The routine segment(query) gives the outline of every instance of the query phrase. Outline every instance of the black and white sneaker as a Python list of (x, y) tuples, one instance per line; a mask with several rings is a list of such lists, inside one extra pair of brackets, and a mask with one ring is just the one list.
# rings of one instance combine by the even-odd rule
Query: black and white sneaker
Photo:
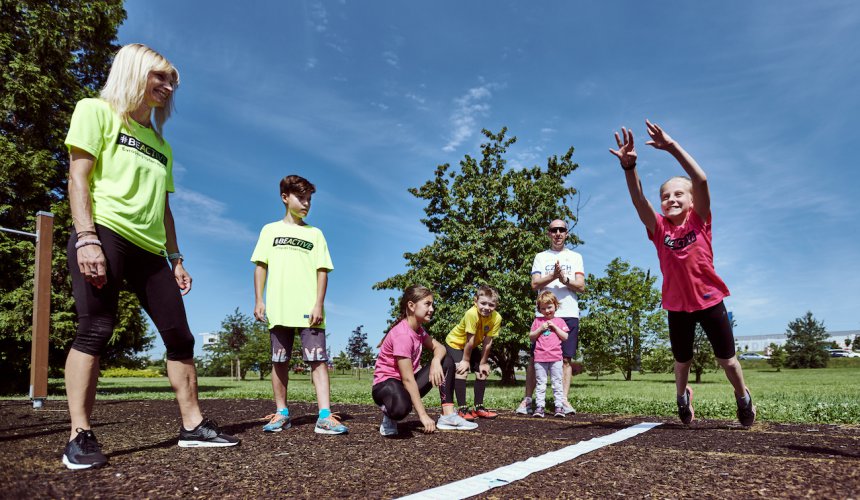
[(91, 429), (85, 430), (78, 428), (76, 437), (66, 445), (62, 459), (63, 464), (69, 469), (76, 470), (101, 467), (107, 463), (108, 459), (101, 451), (101, 447)]
[(204, 418), (202, 422), (192, 430), (187, 430), (181, 425), (180, 430), (178, 446), (183, 447), (225, 447), (239, 445), (240, 439), (223, 433), (218, 427), (216, 423), (209, 419)]

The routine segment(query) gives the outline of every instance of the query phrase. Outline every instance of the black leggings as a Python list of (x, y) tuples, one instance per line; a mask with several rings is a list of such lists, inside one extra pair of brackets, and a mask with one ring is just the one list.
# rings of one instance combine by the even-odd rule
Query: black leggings
[[(372, 396), (375, 403), (380, 406), (385, 414), (395, 421), (403, 420), (413, 409), (411, 398), (400, 379), (390, 378), (376, 384), (372, 388)], [(426, 364), (414, 375), (421, 397), (425, 396), (433, 386), (429, 378), (430, 364)], [(440, 396), (443, 404), (447, 403), (442, 385), (440, 389)]]
[(102, 356), (112, 335), (117, 316), (119, 293), (124, 281), (130, 291), (136, 294), (143, 308), (149, 315), (165, 343), (167, 359), (172, 361), (193, 359), (194, 338), (188, 324), (181, 294), (173, 273), (165, 258), (142, 249), (104, 226), (96, 225), (96, 229), (107, 264), (107, 283), (100, 289), (86, 282), (79, 269), (75, 245), (77, 238), (74, 229), (67, 245), (68, 261), (78, 319), (77, 333), (71, 347), (81, 352), (95, 356)]
[(722, 300), (719, 304), (703, 310), (691, 312), (668, 311), (668, 317), (670, 344), (675, 360), (682, 363), (691, 361), (694, 355), (693, 348), (696, 322), (701, 325), (713, 349), (715, 356), (720, 359), (730, 359), (736, 354), (731, 322)]

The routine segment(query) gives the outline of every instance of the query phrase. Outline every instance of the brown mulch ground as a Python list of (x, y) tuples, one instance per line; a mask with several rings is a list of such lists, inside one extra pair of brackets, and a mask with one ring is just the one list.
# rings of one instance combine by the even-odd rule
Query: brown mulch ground
[(646, 420), (665, 424), (626, 441), (603, 448), (484, 494), (484, 498), (860, 498), (860, 428), (853, 426), (759, 423), (747, 431), (734, 422), (698, 420), (688, 429), (671, 419), (580, 414), (566, 419), (534, 419), (505, 412), (495, 421), (481, 421), (477, 431), (423, 434), (414, 415), (400, 424), (400, 436), (389, 440), (378, 435), (379, 413), (373, 406), (335, 405), (351, 432), (346, 436), (315, 435), (313, 405), (292, 402), (293, 428), (277, 434), (263, 434), (259, 418), (271, 412), (272, 402), (259, 400), (203, 400), (201, 404), (206, 415), (243, 440), (238, 448), (183, 449), (176, 446), (179, 422), (177, 406), (171, 401), (97, 401), (93, 428), (111, 462), (99, 470), (69, 471), (59, 461), (68, 433), (68, 417), (64, 401), (49, 401), (43, 410), (33, 410), (29, 401), (0, 401), (0, 497), (7, 498), (195, 498), (236, 497), (317, 498), (336, 497), (391, 498), (437, 486), (612, 432)]

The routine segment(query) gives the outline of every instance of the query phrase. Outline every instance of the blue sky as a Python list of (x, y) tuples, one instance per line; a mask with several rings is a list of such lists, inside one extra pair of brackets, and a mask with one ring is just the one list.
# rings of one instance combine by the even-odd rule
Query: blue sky
[(852, 120), (860, 114), (860, 4), (850, 1), (767, 3), (732, 1), (706, 4), (685, 2), (335, 1), (188, 2), (128, 0), (128, 19), (119, 31), (119, 43), (143, 42), (159, 50), (180, 69), (182, 84), (176, 96), (177, 111), (164, 130), (175, 151), (177, 190), (171, 199), (181, 245), (195, 288), (185, 299), (193, 332), (217, 331), (221, 320), (236, 307), (249, 314), (254, 310), (251, 254), (260, 227), (284, 216), (277, 185), (282, 176), (297, 172), (318, 186), (308, 220), (326, 233), (334, 263), (326, 304), (332, 352), (339, 352), (356, 325), (364, 325), (371, 339), (379, 338), (389, 316), (388, 293), (371, 289), (372, 284), (404, 270), (403, 252), (416, 250), (432, 241), (419, 221), (424, 206), (406, 191), (430, 178), (437, 165), (478, 154), (481, 127), (496, 131), (505, 125), (519, 140), (508, 152), (512, 166), (545, 165), (546, 157), (574, 147), (579, 169), (566, 181), (581, 191), (578, 233), (587, 272), (600, 275), (615, 256), (657, 272), (656, 254), (629, 201), (621, 171), (607, 149), (614, 146), (612, 133), (625, 124), (640, 138), (640, 174), (655, 206), (660, 182), (682, 171), (668, 154), (644, 146), (646, 117), (661, 125), (691, 153), (708, 173), (711, 187), (716, 268), (733, 293), (726, 303), (737, 319), (736, 335), (777, 334), (809, 309), (831, 330), (860, 329), (858, 205), (860, 178)]

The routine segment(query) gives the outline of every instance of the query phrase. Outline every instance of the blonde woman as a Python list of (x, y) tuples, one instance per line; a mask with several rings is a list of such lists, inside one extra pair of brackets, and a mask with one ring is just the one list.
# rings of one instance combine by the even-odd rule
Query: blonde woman
[(68, 243), (68, 260), (78, 318), (78, 330), (66, 360), (65, 377), (71, 424), (70, 438), (63, 455), (63, 463), (72, 470), (103, 466), (108, 461), (92, 431), (90, 419), (94, 404), (100, 359), (114, 330), (120, 289), (124, 281), (136, 295), (158, 329), (166, 347), (168, 377), (175, 392), (182, 419), (178, 445), (184, 447), (234, 446), (240, 440), (222, 433), (214, 422), (203, 418), (198, 404), (196, 371), (193, 361), (194, 339), (187, 322), (182, 296), (191, 290), (192, 279), (183, 266), (169, 204), (169, 193), (174, 191), (171, 148), (162, 135), (163, 126), (170, 115), (179, 78), (178, 70), (159, 53), (139, 43), (124, 46), (116, 55), (106, 83), (98, 99), (84, 99), (77, 103), (65, 142), (70, 151), (69, 198), (74, 227)]

